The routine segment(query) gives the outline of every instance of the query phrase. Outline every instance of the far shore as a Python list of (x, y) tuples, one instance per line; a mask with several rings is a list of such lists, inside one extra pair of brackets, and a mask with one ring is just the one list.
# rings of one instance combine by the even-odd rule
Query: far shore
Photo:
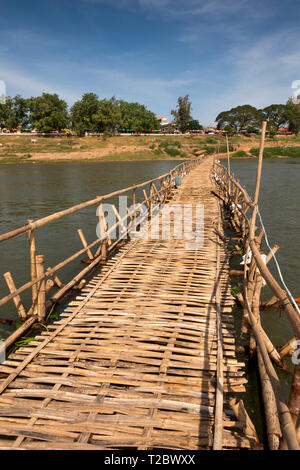
[[(57, 138), (53, 139), (45, 138), (32, 139), (26, 136), (0, 136), (0, 164), (15, 164), (71, 162), (141, 161), (178, 160), (183, 160), (197, 157), (197, 152), (206, 150), (210, 153), (216, 151), (221, 145), (222, 153), (216, 154), (218, 158), (223, 159), (227, 158), (225, 141), (215, 136), (193, 136), (184, 135), (165, 136), (161, 135), (143, 136), (114, 137), (106, 139), (95, 137), (80, 138), (75, 136), (70, 138)], [(259, 136), (248, 138), (234, 135), (230, 140), (231, 150), (229, 154), (232, 159), (256, 159), (256, 156), (250, 154), (250, 150), (259, 148)], [(266, 139), (265, 147), (280, 146), (291, 146), (299, 148), (300, 138), (271, 139)], [(289, 158), (285, 156), (273, 155), (269, 158)], [(235, 153), (242, 153), (242, 155), (235, 155)]]

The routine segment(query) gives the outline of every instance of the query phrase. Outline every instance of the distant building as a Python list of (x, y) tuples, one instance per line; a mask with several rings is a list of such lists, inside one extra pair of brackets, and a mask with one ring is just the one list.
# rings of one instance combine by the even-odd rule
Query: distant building
[(158, 117), (155, 119), (159, 121), (161, 126), (164, 126), (169, 124), (168, 119), (167, 117), (163, 116), (159, 117)]

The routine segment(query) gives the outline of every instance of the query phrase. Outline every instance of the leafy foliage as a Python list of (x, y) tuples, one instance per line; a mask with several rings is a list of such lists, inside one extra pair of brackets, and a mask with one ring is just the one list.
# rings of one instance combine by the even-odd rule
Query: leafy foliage
[(191, 114), (191, 103), (189, 100), (189, 95), (185, 95), (184, 97), (179, 97), (177, 101), (177, 106), (175, 110), (171, 110), (171, 114), (175, 117), (174, 118), (175, 123), (181, 132), (183, 132), (189, 128), (189, 126), (188, 128), (189, 123), (193, 122)]
[(54, 130), (60, 131), (69, 125), (69, 119), (67, 107), (67, 103), (63, 100), (59, 98), (57, 94), (42, 93), (42, 96), (30, 98), (28, 102), (29, 104), (29, 122), (40, 132), (50, 132)]
[(249, 157), (249, 154), (243, 150), (237, 150), (239, 151), (235, 151), (231, 156), (231, 157), (236, 158), (240, 158)]
[(297, 133), (300, 131), (300, 104), (295, 104), (291, 98), (287, 101), (286, 106), (286, 113), (287, 121), (289, 125), (289, 131)]
[(262, 111), (264, 118), (268, 123), (269, 130), (275, 130), (277, 131), (279, 127), (286, 124), (287, 123), (287, 119), (286, 106), (282, 104), (273, 104), (263, 109)]
[(263, 119), (263, 115), (261, 111), (250, 105), (246, 104), (247, 105), (238, 106), (228, 111), (221, 112), (216, 118), (217, 125), (218, 129), (223, 129), (229, 125), (231, 130), (239, 131), (248, 127), (259, 127)]
[[(263, 157), (265, 158), (269, 158), (281, 156), (290, 157), (300, 157), (300, 147), (298, 146), (277, 146), (275, 147), (265, 147), (264, 150)], [(250, 151), (251, 155), (258, 156), (259, 152), (259, 148), (252, 148)]]

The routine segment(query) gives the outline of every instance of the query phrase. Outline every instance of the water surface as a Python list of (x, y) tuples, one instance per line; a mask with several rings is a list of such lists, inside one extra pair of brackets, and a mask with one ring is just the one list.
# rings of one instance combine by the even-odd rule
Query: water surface
[[(175, 160), (156, 161), (100, 162), (87, 162), (27, 164), (0, 165), (0, 233), (4, 233), (26, 224), (28, 219), (36, 220), (74, 205), (94, 198), (150, 179), (168, 172), (180, 162)], [(96, 205), (63, 218), (58, 221), (42, 227), (36, 231), (37, 254), (44, 254), (46, 267), (55, 265), (83, 247), (77, 233), (78, 228), (82, 229), (89, 244), (96, 239), (96, 227), (98, 220), (96, 213)], [(27, 233), (0, 244), (0, 274), (10, 270), (17, 286), (30, 280), (30, 269)], [(79, 261), (83, 256), (74, 261), (57, 273), (63, 281), (70, 280), (83, 266)], [(0, 318), (18, 319), (13, 303), (9, 303), (0, 308)], [(0, 298), (9, 293), (5, 281), (1, 277), (0, 282)], [(6, 337), (12, 328), (0, 324), (0, 335)], [(21, 295), (25, 305), (29, 309), (30, 296), (29, 292)]]

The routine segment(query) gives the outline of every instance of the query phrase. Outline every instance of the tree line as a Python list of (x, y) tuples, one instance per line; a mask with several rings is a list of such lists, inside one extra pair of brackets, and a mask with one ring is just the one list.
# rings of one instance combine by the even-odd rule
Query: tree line
[(272, 104), (262, 109), (258, 109), (248, 104), (235, 107), (227, 111), (221, 112), (216, 118), (217, 128), (229, 132), (234, 132), (245, 131), (249, 133), (258, 131), (261, 127), (262, 121), (267, 121), (267, 127), (270, 133), (277, 133), (280, 127), (287, 127), (288, 131), (295, 133), (300, 132), (300, 104), (295, 103), (293, 99), (289, 98), (286, 104)]
[(85, 93), (80, 100), (76, 101), (69, 110), (67, 103), (56, 94), (43, 93), (41, 96), (26, 99), (17, 94), (15, 97), (7, 97), (4, 103), (0, 104), (0, 128), (17, 129), (15, 128), (29, 129), (35, 129), (39, 132), (46, 132), (56, 131), (61, 132), (63, 129), (70, 128), (79, 135), (83, 135), (86, 130), (95, 131), (111, 131), (115, 129), (123, 129), (137, 132), (150, 131), (159, 128), (159, 123), (154, 113), (148, 110), (145, 106), (135, 102), (129, 102), (122, 100), (117, 100), (115, 97), (100, 99), (96, 93)]

